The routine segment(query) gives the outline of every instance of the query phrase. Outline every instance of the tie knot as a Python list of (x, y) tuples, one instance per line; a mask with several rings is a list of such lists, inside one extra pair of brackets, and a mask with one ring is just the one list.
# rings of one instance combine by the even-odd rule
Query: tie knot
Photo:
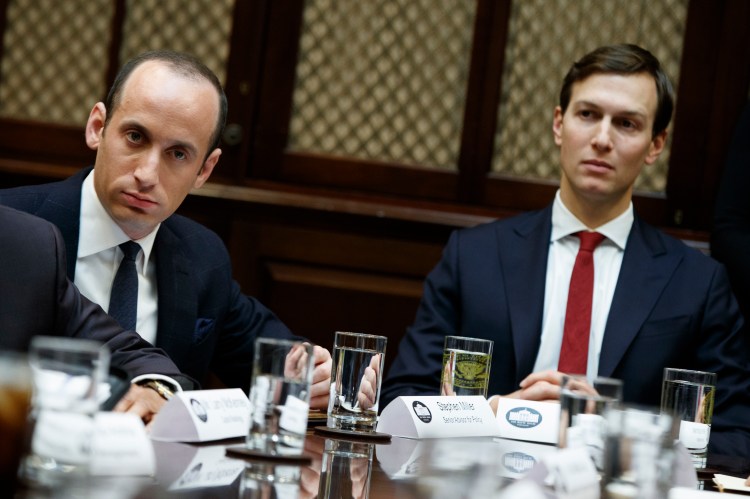
[(575, 234), (580, 240), (580, 247), (579, 251), (587, 251), (592, 252), (605, 238), (605, 236), (597, 232), (581, 231)]
[(134, 260), (141, 248), (139, 244), (132, 241), (127, 241), (127, 242), (120, 244), (119, 247), (124, 253), (124, 259)]

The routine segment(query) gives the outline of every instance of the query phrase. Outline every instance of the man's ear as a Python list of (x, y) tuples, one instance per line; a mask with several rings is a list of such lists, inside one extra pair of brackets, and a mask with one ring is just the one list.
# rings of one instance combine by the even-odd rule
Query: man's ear
[(560, 106), (556, 106), (554, 111), (553, 122), (553, 127), (552, 127), (554, 138), (555, 143), (558, 147), (562, 142), (561, 134), (562, 135), (563, 118), (563, 114), (562, 110)]
[(651, 142), (648, 153), (644, 161), (646, 165), (651, 165), (656, 161), (663, 150), (666, 144), (668, 133), (666, 129), (665, 129), (654, 137)]
[(85, 131), (86, 142), (89, 148), (93, 150), (97, 150), (103, 135), (106, 118), (106, 108), (102, 102), (98, 102), (91, 110), (86, 126)]
[(206, 159), (198, 172), (198, 174), (194, 183), (194, 188), (201, 188), (208, 179), (217, 163), (222, 151), (216, 147)]

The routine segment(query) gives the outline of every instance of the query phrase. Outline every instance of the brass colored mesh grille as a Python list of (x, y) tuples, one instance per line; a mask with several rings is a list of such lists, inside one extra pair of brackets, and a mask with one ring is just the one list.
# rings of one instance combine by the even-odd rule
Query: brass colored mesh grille
[(456, 170), (476, 3), (463, 0), (310, 0), (305, 7), (289, 141), (290, 149)]
[(228, 58), (234, 0), (127, 0), (127, 13), (123, 28), (123, 42), (120, 52), (121, 63), (144, 51), (158, 49), (168, 49), (187, 52), (196, 56), (224, 82), (226, 74), (225, 66)]
[[(0, 68), (0, 117), (83, 126), (94, 103), (102, 99), (106, 91), (106, 75), (115, 3), (110, 0), (10, 0), (7, 14), (7, 28), (4, 34), (4, 51)], [(150, 49), (166, 48), (190, 52), (197, 56), (224, 81), (228, 55), (234, 0), (129, 0), (126, 5), (120, 63), (141, 52)]]
[(105, 76), (107, 68), (107, 52), (110, 42), (110, 28), (113, 12), (113, 3), (109, 0), (12, 0), (8, 5), (6, 30), (4, 34), (4, 50), (0, 72), (0, 117), (81, 126), (85, 123), (91, 108), (105, 92)]
[[(553, 113), (562, 79), (573, 61), (600, 45), (625, 42), (638, 44), (649, 50), (660, 60), (676, 86), (679, 73), (688, 0), (637, 1), (629, 0), (522, 0), (513, 3), (500, 101), (492, 172), (515, 177), (555, 180), (559, 178), (558, 153), (551, 132)], [(669, 143), (656, 164), (644, 168), (635, 186), (636, 190), (644, 192), (663, 192), (666, 185)]]

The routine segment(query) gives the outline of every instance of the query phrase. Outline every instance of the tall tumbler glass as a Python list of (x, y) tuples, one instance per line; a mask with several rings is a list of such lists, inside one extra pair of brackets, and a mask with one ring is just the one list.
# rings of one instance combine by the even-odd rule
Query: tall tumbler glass
[(588, 379), (584, 376), (576, 375), (565, 375), (561, 384), (560, 402), (561, 408), (558, 446), (562, 448), (586, 448), (598, 470), (602, 470), (602, 462), (604, 442), (604, 423), (603, 416), (606, 409), (616, 406), (622, 399), (622, 381), (613, 378), (599, 377)]
[(252, 378), (250, 391), (251, 421), (246, 443), (247, 448), (262, 454), (273, 455), (301, 455), (307, 426), (311, 385), (314, 362), (312, 345), (297, 341), (259, 337), (256, 341)]
[(609, 408), (605, 413), (605, 449), (603, 474), (601, 482), (601, 498), (606, 499), (660, 499), (668, 496), (672, 485), (674, 457), (672, 433), (673, 429), (673, 420), (671, 416), (649, 408), (630, 406)]
[(458, 336), (447, 336), (444, 343), (443, 362), (440, 390), (440, 395), (470, 396), (475, 395), (487, 396), (488, 390), (493, 345), (493, 341), (489, 340)]
[(94, 418), (99, 406), (109, 367), (110, 353), (106, 346), (97, 341), (74, 338), (38, 336), (32, 340), (29, 354), (33, 383), (32, 410), (30, 420), (33, 432), (28, 453), (23, 460), (20, 472), (22, 479), (32, 486), (54, 487), (67, 482), (68, 478), (85, 476), (89, 473), (94, 425)]
[(661, 412), (674, 416), (679, 422), (679, 439), (693, 457), (693, 462), (696, 467), (705, 467), (713, 411), (716, 382), (717, 377), (715, 373), (673, 368), (664, 368), (661, 403)]
[(330, 399), (327, 415), (327, 427), (340, 430), (373, 432), (376, 428), (387, 337), (349, 332), (336, 332), (334, 342)]

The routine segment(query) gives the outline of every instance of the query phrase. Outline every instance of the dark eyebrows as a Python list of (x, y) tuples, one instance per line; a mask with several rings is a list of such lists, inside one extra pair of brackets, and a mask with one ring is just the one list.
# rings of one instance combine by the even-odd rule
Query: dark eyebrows
[[(648, 115), (640, 111), (634, 110), (626, 110), (622, 111), (618, 111), (614, 113), (616, 116), (629, 118), (631, 119), (635, 119), (646, 122), (648, 119)], [(602, 106), (594, 102), (585, 100), (572, 102), (570, 107), (574, 109), (591, 108), (601, 112)]]
[[(148, 140), (150, 140), (151, 136), (146, 128), (138, 122), (134, 120), (124, 120), (119, 124), (120, 131), (136, 130)], [(197, 157), (198, 149), (189, 142), (176, 141), (170, 145), (170, 149), (175, 147), (186, 150), (191, 156)]]

